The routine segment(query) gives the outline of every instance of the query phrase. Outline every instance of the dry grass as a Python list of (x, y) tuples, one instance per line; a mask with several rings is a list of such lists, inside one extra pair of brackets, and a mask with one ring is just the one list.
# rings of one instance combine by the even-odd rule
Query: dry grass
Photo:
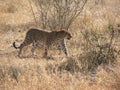
[[(97, 0), (100, 1), (105, 1), (101, 3), (102, 2), (95, 3), (94, 0), (89, 1), (84, 10), (84, 11), (74, 22), (70, 28), (70, 32), (71, 32), (73, 37), (71, 41), (68, 42), (68, 49), (70, 52), (70, 57), (65, 57), (65, 55), (59, 52), (54, 50), (49, 51), (54, 58), (54, 59), (47, 60), (41, 57), (44, 52), (43, 49), (39, 49), (36, 51), (38, 56), (36, 59), (30, 57), (21, 59), (17, 57), (17, 50), (15, 50), (12, 46), (13, 40), (14, 42), (17, 38), (18, 44), (24, 39), (26, 31), (31, 27), (35, 26), (32, 14), (29, 7), (30, 7), (27, 0), (21, 0), (21, 2), (17, 0), (0, 0), (0, 13), (0, 90), (55, 90), (119, 90), (120, 88), (120, 59), (119, 55), (116, 59), (118, 61), (113, 65), (109, 64), (105, 65), (102, 65), (102, 64), (98, 66), (95, 72), (84, 72), (84, 69), (82, 69), (82, 63), (78, 62), (84, 57), (80, 58), (82, 56), (81, 55), (85, 53), (82, 47), (84, 46), (83, 44), (84, 40), (81, 34), (81, 30), (96, 30), (96, 32), (101, 33), (106, 33), (106, 27), (110, 24), (115, 25), (120, 24), (120, 20), (119, 22), (120, 16), (119, 7), (120, 1), (118, 0), (105, 0), (107, 1), (101, 0)], [(120, 40), (119, 34), (115, 37), (114, 47), (119, 50), (120, 46), (119, 40)], [(25, 53), (28, 53), (25, 55), (30, 55), (30, 46)], [(34, 4), (33, 5), (35, 11), (37, 10)], [(56, 55), (53, 54), (56, 53)]]

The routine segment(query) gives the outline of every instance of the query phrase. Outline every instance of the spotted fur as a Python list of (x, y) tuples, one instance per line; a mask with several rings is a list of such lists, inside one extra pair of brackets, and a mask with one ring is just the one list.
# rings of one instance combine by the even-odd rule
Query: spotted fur
[(34, 56), (34, 52), (36, 48), (40, 43), (44, 45), (45, 45), (45, 51), (44, 56), (47, 57), (48, 53), (48, 49), (49, 49), (51, 45), (58, 45), (63, 52), (67, 55), (68, 55), (68, 53), (66, 45), (66, 39), (70, 40), (72, 36), (71, 35), (71, 34), (65, 31), (55, 31), (49, 32), (37, 29), (33, 29), (33, 28), (29, 30), (26, 34), (25, 40), (24, 40), (22, 44), (21, 42), (21, 44), (18, 48), (15, 44), (15, 42), (13, 42), (13, 47), (17, 49), (20, 49), (18, 55), (20, 57), (22, 50), (25, 46), (30, 45), (32, 42), (33, 46), (31, 50), (31, 51)]

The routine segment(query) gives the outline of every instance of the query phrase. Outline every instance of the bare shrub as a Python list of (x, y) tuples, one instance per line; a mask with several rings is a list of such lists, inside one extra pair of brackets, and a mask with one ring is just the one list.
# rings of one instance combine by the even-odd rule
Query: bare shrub
[(83, 70), (91, 71), (95, 70), (98, 66), (102, 64), (107, 65), (105, 64), (109, 65), (108, 64), (112, 65), (115, 64), (117, 56), (118, 56), (118, 52), (115, 48), (114, 43), (115, 38), (114, 37), (114, 30), (112, 25), (108, 25), (108, 27), (106, 31), (106, 33), (101, 33), (96, 31), (98, 30), (85, 30), (81, 31), (81, 33), (83, 37), (84, 41), (83, 45), (84, 51), (82, 55), (82, 56), (79, 57), (79, 61), (81, 62), (81, 67), (82, 65)]
[(39, 17), (42, 24), (42, 28), (44, 29), (47, 28), (51, 30), (60, 30), (64, 29), (68, 30), (68, 29), (73, 22), (79, 15), (82, 11), (87, 1), (88, 0), (48, 0), (50, 1), (46, 0), (38, 0), (39, 2), (39, 5), (38, 3), (38, 2), (37, 2), (39, 10)]

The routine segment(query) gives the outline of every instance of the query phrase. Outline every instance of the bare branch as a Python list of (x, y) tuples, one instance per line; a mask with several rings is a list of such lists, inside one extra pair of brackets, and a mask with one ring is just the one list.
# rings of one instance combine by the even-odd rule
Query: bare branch
[(52, 30), (60, 30), (64, 29), (68, 30), (70, 26), (73, 22), (80, 14), (82, 11), (84, 7), (87, 2), (87, 0), (48, 0), (50, 1), (46, 0), (37, 0), (39, 1), (40, 15), (41, 17), (40, 18), (43, 25), (43, 29), (44, 27), (46, 28), (50, 28)]
[(31, 1), (29, 0), (28, 1), (32, 12), (36, 25), (38, 24), (36, 19), (34, 11), (32, 7)]

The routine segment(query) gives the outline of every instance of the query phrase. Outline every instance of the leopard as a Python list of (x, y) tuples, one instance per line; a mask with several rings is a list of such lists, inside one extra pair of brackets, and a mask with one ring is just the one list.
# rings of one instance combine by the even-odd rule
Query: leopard
[(32, 44), (32, 48), (31, 50), (33, 57), (35, 54), (35, 49), (41, 44), (43, 44), (45, 46), (44, 53), (43, 57), (48, 57), (48, 50), (49, 50), (51, 46), (58, 46), (59, 50), (62, 50), (67, 57), (68, 55), (68, 50), (66, 45), (66, 41), (71, 39), (72, 37), (72, 36), (69, 32), (64, 30), (56, 31), (47, 31), (40, 29), (34, 28), (32, 28), (28, 30), (25, 37), (24, 41), (18, 46), (16, 46), (16, 42), (14, 40), (13, 45), (13, 46), (15, 49), (19, 49), (18, 56), (19, 57), (21, 57), (21, 54), (24, 47), (29, 45)]

